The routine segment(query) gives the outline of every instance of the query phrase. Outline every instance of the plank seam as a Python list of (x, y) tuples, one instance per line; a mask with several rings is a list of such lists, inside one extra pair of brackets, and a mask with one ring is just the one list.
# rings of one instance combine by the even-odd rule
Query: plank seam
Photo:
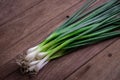
[(13, 73), (17, 71), (18, 69), (17, 67), (17, 69), (13, 71), (1, 79), (3, 79), (4, 80)]
[[(11, 48), (14, 47), (16, 43), (20, 42), (21, 40), (26, 39), (24, 38), (30, 35), (38, 30), (48, 23), (55, 19), (56, 18), (60, 15), (64, 13), (65, 11), (70, 9), (76, 5), (80, 3), (79, 2), (75, 4), (62, 12), (54, 17), (54, 18), (51, 19), (42, 25), (41, 26), (41, 27), (36, 28), (36, 29), (28, 34), (17, 41), (9, 46), (7, 49)], [(4, 51), (3, 52), (4, 54)], [(12, 46), (12, 47), (11, 47), (11, 46)]]
[[(72, 6), (68, 8), (53, 18), (48, 21), (42, 25), (40, 26), (44, 26), (47, 22), (48, 23), (59, 16), (60, 15), (64, 13), (65, 13), (65, 11), (70, 9), (75, 6), (79, 4), (81, 1), (77, 2), (79, 3), (76, 3)], [(38, 28), (36, 29), (30, 33), (19, 40), (12, 45), (11, 46), (13, 47), (7, 47), (10, 48), (14, 47), (16, 43), (20, 42), (22, 40), (26, 37), (30, 35), (34, 32), (38, 30), (40, 28)], [(19, 54), (17, 55), (13, 58), (7, 62), (0, 66), (1, 67), (5, 65), (6, 63), (10, 63), (8, 62), (12, 60), (15, 58), (19, 55), (21, 54)], [(11, 73), (10, 73), (6, 76), (4, 77), (10, 76)], [(12, 72), (12, 73), (16, 72), (16, 70)], [(4, 52), (4, 51), (3, 50), (3, 52)], [(6, 79), (6, 78), (5, 77), (5, 79)]]
[[(117, 39), (113, 41), (107, 46), (103, 49), (98, 52), (97, 54), (92, 57), (87, 61), (79, 67), (76, 69), (71, 73), (62, 80), (66, 80), (68, 78), (78, 70), (86, 64), (97, 56), (104, 50), (110, 46), (114, 43), (120, 39)], [(17, 69), (5, 76), (3, 79), (4, 80), (13, 73), (17, 72), (19, 69), (18, 67)], [(9, 62), (8, 60), (7, 64)], [(12, 58), (12, 60), (13, 60), (13, 59)], [(10, 59), (10, 61), (11, 61), (11, 60)]]
[(41, 0), (32, 6), (24, 10), (15, 16), (14, 16), (1, 24), (0, 25), (1, 27), (0, 28), (4, 27), (2, 26), (4, 25), (10, 21), (12, 21), (17, 17), (21, 15), (25, 12), (29, 10), (38, 5), (45, 0)]
[(116, 39), (111, 42), (111, 43), (101, 50), (95, 55), (88, 60), (80, 66), (67, 76), (62, 80), (67, 80), (67, 78), (68, 78), (78, 70), (88, 63), (90, 61), (100, 54), (100, 53), (110, 46), (114, 43), (120, 39)]

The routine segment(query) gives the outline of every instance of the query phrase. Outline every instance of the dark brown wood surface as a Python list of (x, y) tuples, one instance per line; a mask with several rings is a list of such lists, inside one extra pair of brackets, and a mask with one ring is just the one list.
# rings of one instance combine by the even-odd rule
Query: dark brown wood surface
[[(19, 66), (15, 63), (17, 58), (21, 55), (22, 55), (25, 50), (31, 47), (36, 45), (42, 41), (45, 38), (56, 28), (64, 21), (68, 18), (65, 16), (69, 16), (79, 8), (85, 1), (86, 0), (0, 0), (0, 80), (120, 80), (120, 39), (118, 38), (117, 38), (102, 42), (98, 44), (91, 45), (80, 49), (70, 54), (60, 58), (52, 61), (47, 65), (36, 75), (31, 77), (26, 75), (21, 74), (19, 70)], [(99, 1), (95, 4), (97, 5), (102, 3), (108, 0), (97, 0)]]

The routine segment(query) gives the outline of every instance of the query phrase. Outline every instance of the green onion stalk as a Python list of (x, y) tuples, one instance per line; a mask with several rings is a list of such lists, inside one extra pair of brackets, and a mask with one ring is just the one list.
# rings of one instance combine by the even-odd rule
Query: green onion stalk
[(99, 6), (92, 9), (88, 9), (98, 0), (87, 0), (85, 4), (77, 11), (67, 20), (60, 26), (54, 31), (44, 40), (39, 44), (38, 45), (28, 49), (26, 52), (27, 54), (24, 58), (23, 60), (18, 63), (22, 68), (25, 73), (36, 73), (44, 67), (48, 62), (52, 60), (63, 56), (69, 53), (76, 48), (88, 45), (97, 43), (111, 38), (116, 37), (120, 35), (120, 30), (119, 32), (120, 26), (120, 1), (118, 0), (109, 0), (100, 5)]

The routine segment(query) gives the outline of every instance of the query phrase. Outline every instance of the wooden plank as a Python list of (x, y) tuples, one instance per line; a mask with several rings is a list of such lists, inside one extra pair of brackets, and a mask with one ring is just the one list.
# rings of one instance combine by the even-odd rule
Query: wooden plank
[[(48, 0), (49, 4), (51, 2), (50, 6), (48, 5), (44, 5), (48, 3), (46, 1), (43, 5), (39, 6), (39, 8), (46, 12), (46, 14), (42, 15), (40, 15), (40, 18), (36, 21), (34, 22), (37, 23), (33, 25), (33, 22), (31, 25), (30, 22), (34, 20), (32, 19), (35, 17), (37, 18), (38, 16), (34, 16), (35, 14), (33, 14), (32, 13), (33, 17), (27, 16), (21, 20), (19, 21), (15, 21), (14, 23), (11, 22), (10, 24), (12, 25), (6, 26), (6, 29), (7, 30), (2, 30), (5, 29), (5, 28), (1, 29), (0, 30), (1, 31), (5, 32), (7, 34), (3, 35), (2, 36), (1, 42), (0, 44), (2, 49), (0, 49), (5, 51), (1, 52), (0, 56), (0, 60), (2, 64), (3, 63), (5, 62), (3, 61), (6, 55), (6, 59), (10, 57), (10, 55), (14, 57), (16, 56), (13, 54), (17, 54), (23, 52), (23, 48), (24, 50), (26, 46), (26, 49), (28, 45), (29, 47), (32, 43), (36, 43), (36, 40), (38, 40), (38, 38), (40, 43), (41, 39), (43, 39), (42, 37), (46, 38), (45, 37), (57, 26), (54, 24), (50, 24), (46, 26), (41, 25), (43, 26), (40, 25), (43, 24), (43, 23), (51, 19), (49, 16), (52, 16), (50, 17), (55, 17), (55, 15), (59, 14), (63, 11), (75, 4), (77, 4), (75, 3), (80, 1), (78, 0), (77, 0), (74, 2), (73, 2), (74, 0), (69, 1), (69, 0), (64, 1), (64, 0), (62, 1), (67, 3), (65, 3), (65, 4), (58, 7), (57, 7), (59, 3), (59, 0), (55, 0), (54, 3), (51, 1), (49, 2)], [(4, 50), (3, 45), (5, 45), (9, 46), (9, 44), (9, 43), (16, 42), (16, 40), (19, 40), (20, 39), (20, 42), (17, 42), (14, 46), (10, 46), (11, 47), (7, 50), (8, 49)], [(21, 25), (20, 21), (27, 23), (29, 23), (29, 26), (28, 24), (25, 26), (21, 27)], [(24, 38), (26, 40), (21, 40), (21, 39), (23, 36), (26, 37), (27, 34), (29, 34), (29, 40), (28, 38)], [(35, 33), (29, 33), (35, 29), (35, 28), (39, 28), (38, 31), (33, 32)], [(43, 19), (43, 18), (46, 20), (46, 21), (42, 22), (44, 21), (39, 19)], [(54, 11), (55, 10), (55, 12), (57, 13), (54, 14), (51, 12)], [(27, 19), (31, 18), (33, 18), (28, 21), (26, 19), (27, 17)], [(48, 15), (48, 17), (45, 17), (45, 19), (44, 16), (46, 15)], [(63, 21), (63, 16), (62, 16), (60, 20), (60, 22), (62, 18)], [(50, 11), (49, 15), (48, 14), (47, 10), (48, 11)], [(34, 9), (33, 13), (34, 13), (35, 10), (36, 13), (36, 11), (34, 8), (33, 11)], [(44, 7), (45, 8), (47, 9), (45, 10), (43, 10)], [(51, 9), (48, 8), (49, 7), (51, 6)], [(65, 16), (64, 14), (64, 20), (65, 18), (66, 14)], [(9, 29), (12, 27), (14, 29)], [(55, 4), (54, 5), (54, 6), (51, 5)], [(30, 13), (29, 11), (28, 15)], [(26, 28), (26, 30), (23, 29)], [(52, 26), (54, 25), (55, 27)], [(18, 51), (16, 52), (13, 51)], [(41, 7), (43, 6), (43, 8)], [(63, 8), (64, 6), (64, 10)], [(54, 10), (51, 10), (53, 9), (54, 9)], [(7, 38), (8, 36), (8, 40)], [(54, 8), (55, 7), (57, 8)], [(58, 9), (59, 8), (61, 9)], [(56, 10), (57, 9), (59, 10)], [(38, 26), (39, 25), (41, 26)], [(37, 43), (38, 45), (38, 42)]]
[[(66, 60), (65, 57), (62, 58), (57, 61), (54, 62), (54, 61), (48, 64), (43, 71), (43, 72), (41, 71), (39, 75), (38, 75), (36, 79), (42, 78), (40, 79), (45, 80), (61, 80), (63, 79), (76, 70), (79, 66), (83, 64), (98, 53), (98, 52), (102, 50), (114, 41), (115, 40), (111, 41), (110, 41), (106, 43), (98, 44), (97, 48), (95, 45), (93, 47), (89, 47), (85, 49), (79, 51), (81, 52), (80, 54), (78, 50), (75, 54), (77, 55), (75, 55), (71, 54), (70, 56), (66, 56)], [(35, 45), (36, 44), (52, 31), (55, 27), (57, 25), (53, 25), (53, 23), (49, 24), (47, 24), (46, 27), (50, 25), (52, 26), (48, 28), (43, 27), (39, 30), (38, 30), (34, 33), (19, 42), (14, 46), (3, 54), (7, 54), (9, 51), (11, 55), (6, 55), (6, 57), (4, 56), (7, 60), (2, 62), (6, 65), (2, 66), (3, 67), (7, 65), (5, 63), (18, 54), (17, 52), (21, 53), (19, 52), (21, 52), (29, 46), (31, 45)], [(14, 80), (12, 79), (16, 74), (16, 72), (6, 78), (6, 80), (9, 79)], [(52, 22), (56, 21), (54, 22), (57, 22), (57, 19), (61, 21), (62, 20), (64, 19), (62, 19), (57, 18)], [(45, 33), (46, 29), (47, 30), (50, 29), (49, 32)], [(76, 64), (71, 66), (70, 62), (71, 63), (75, 63)], [(38, 37), (38, 35), (42, 37), (40, 38), (36, 38), (37, 35)], [(65, 73), (64, 70), (68, 68), (68, 71), (67, 69)], [(64, 18), (65, 15), (61, 15), (64, 16), (61, 18)], [(71, 9), (67, 12), (72, 11)], [(89, 53), (93, 53), (91, 54), (89, 56)], [(74, 7), (73, 9), (76, 9), (77, 7), (76, 8)], [(82, 62), (79, 64), (77, 63)], [(17, 77), (19, 74), (18, 72)], [(43, 30), (45, 31), (40, 31)], [(51, 69), (54, 68), (53, 70)], [(10, 63), (9, 65), (11, 65)], [(59, 70), (58, 68), (59, 66)], [(29, 45), (28, 44), (29, 42)], [(86, 52), (87, 51), (89, 52)], [(83, 60), (84, 59), (86, 60)], [(61, 64), (58, 64), (59, 63)], [(65, 63), (67, 64), (64, 64)]]
[(39, 75), (34, 79), (39, 80), (41, 78), (43, 80), (57, 80), (55, 79), (60, 80), (64, 80), (64, 78), (68, 77), (68, 76), (78, 69), (80, 66), (84, 64), (100, 52), (106, 47), (110, 45), (108, 44), (111, 44), (111, 42), (106, 43), (108, 42), (100, 44), (96, 45), (93, 45), (91, 48), (91, 46), (81, 50), (77, 50), (79, 51), (72, 53), (74, 54), (67, 55), (67, 56), (57, 60), (55, 62), (51, 62), (51, 64), (50, 64), (47, 66), (46, 66), (44, 70), (39, 73)]
[[(58, 59), (52, 61), (41, 70), (38, 75), (35, 76), (31, 78), (31, 77), (29, 78), (27, 75), (25, 78), (27, 77), (30, 80), (40, 80), (38, 79), (45, 80), (63, 80), (70, 75), (75, 71), (81, 66), (87, 62), (92, 58), (95, 56), (104, 49), (106, 48), (104, 47), (108, 47), (111, 43), (115, 41), (116, 40), (109, 40), (111, 41), (107, 41), (99, 44), (93, 45), (77, 51), (73, 53)], [(16, 71), (16, 67), (18, 68), (18, 65), (17, 67), (14, 63), (14, 65), (8, 62), (8, 63), (4, 65), (4, 66), (3, 65), (1, 69), (0, 71), (3, 71), (4, 68), (3, 67), (5, 67), (7, 64), (11, 66), (14, 66), (15, 67), (13, 70), (13, 68), (7, 71), (4, 72), (4, 77), (7, 75), (5, 74), (9, 74), (6, 76), (8, 77), (4, 79), (7, 80), (16, 80), (17, 77), (17, 80), (25, 79), (24, 78), (24, 76), (22, 76), (20, 72), (17, 69)], [(1, 78), (3, 77), (1, 73)], [(9, 69), (9, 67), (6, 67), (7, 70), (7, 68)], [(16, 77), (15, 79), (13, 78)], [(70, 79), (73, 80), (75, 79)], [(13, 72), (14, 71), (16, 72)]]
[(0, 80), (4, 80), (3, 79), (7, 77), (5, 76), (8, 76), (15, 72), (19, 67), (16, 63), (15, 60), (16, 62), (15, 58), (14, 60), (10, 60), (9, 63), (5, 63), (7, 64), (1, 67), (0, 68), (0, 72), (1, 70), (0, 75)]
[[(1, 65), (0, 64), (1, 68), (0, 66), (0, 72), (2, 72), (4, 73), (0, 73), (1, 74), (0, 77), (1, 78), (5, 77), (5, 76), (10, 74), (12, 72), (18, 68), (19, 67), (14, 64), (16, 64), (15, 62), (15, 58), (12, 62), (11, 59), (12, 59), (17, 55), (23, 53), (23, 51), (30, 47), (31, 46), (35, 45), (37, 44), (47, 36), (50, 32), (54, 30), (55, 27), (56, 29), (57, 25), (58, 25), (66, 19), (66, 15), (70, 15), (71, 14), (78, 9), (81, 4), (82, 3), (77, 3), (77, 5), (75, 4), (77, 6), (73, 6), (75, 7), (71, 9), (71, 8), (66, 11), (62, 14), (58, 15), (56, 18), (51, 20), (41, 28), (31, 34), (27, 37), (20, 41), (18, 43), (7, 50), (0, 54), (1, 55), (0, 59)], [(36, 37), (36, 36), (40, 36), (41, 37)], [(8, 66), (5, 65), (10, 65)], [(10, 67), (15, 67), (13, 68)], [(9, 63), (6, 63), (7, 62)]]
[[(17, 71), (16, 70), (15, 74), (11, 74), (13, 75), (8, 78), (6, 77), (8, 79), (0, 79), (3, 80), (30, 80), (32, 78), (26, 75), (18, 74), (21, 72)], [(39, 80), (41, 80), (40, 78)], [(14, 76), (14, 77), (13, 78), (13, 76)]]
[(69, 77), (65, 80), (120, 80), (120, 39), (118, 40), (110, 46), (103, 51), (101, 53), (91, 60), (86, 64), (74, 73)]
[(0, 32), (0, 38), (1, 36), (0, 43), (0, 53), (3, 53), (6, 49), (11, 48), (11, 46), (15, 45), (17, 42), (24, 38), (28, 35), (33, 32), (39, 28), (43, 28), (41, 27), (49, 21), (49, 20), (53, 19), (53, 18), (67, 9), (71, 6), (77, 3), (78, 2), (80, 1), (78, 0), (52, 0), (54, 1), (48, 0), (46, 0), (36, 6), (26, 11), (14, 19), (15, 20), (10, 21), (6, 24), (2, 26), (1, 25)]
[(0, 26), (4, 24), (5, 24), (13, 19), (25, 11), (40, 3), (44, 0), (1, 0), (0, 3)]

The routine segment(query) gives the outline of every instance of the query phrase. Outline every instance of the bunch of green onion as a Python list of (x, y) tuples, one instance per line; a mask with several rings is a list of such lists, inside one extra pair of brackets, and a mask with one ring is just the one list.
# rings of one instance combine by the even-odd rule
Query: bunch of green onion
[(43, 41), (38, 45), (27, 50), (27, 54), (21, 62), (18, 63), (22, 66), (22, 67), (26, 73), (33, 73), (37, 72), (41, 69), (51, 60), (66, 55), (66, 53), (70, 53), (69, 51), (73, 50), (79, 47), (84, 46), (91, 44), (92, 44), (108, 39), (115, 37), (120, 35), (120, 30), (119, 32), (120, 26), (120, 15), (119, 17), (120, 11), (120, 4), (119, 0), (108, 0), (108, 2), (106, 2), (95, 8), (89, 9), (96, 1), (97, 0), (87, 0), (87, 2), (73, 15), (66, 21), (53, 32)]

